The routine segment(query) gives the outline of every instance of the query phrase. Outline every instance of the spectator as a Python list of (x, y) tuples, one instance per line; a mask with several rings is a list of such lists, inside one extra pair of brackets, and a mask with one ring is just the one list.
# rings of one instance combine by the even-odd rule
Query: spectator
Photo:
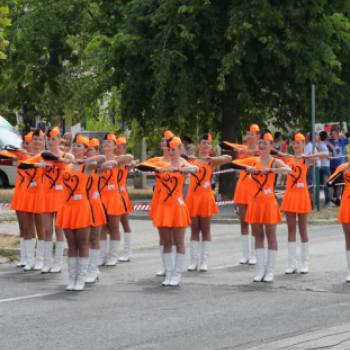
[(187, 136), (183, 136), (185, 137), (182, 137), (181, 141), (182, 141), (184, 147), (183, 148), (182, 154), (183, 152), (183, 154), (187, 154), (187, 147), (189, 144), (193, 144), (193, 141)]
[[(345, 156), (345, 161), (348, 162), (349, 162), (350, 158), (349, 149), (349, 144), (347, 144), (345, 148), (345, 153), (347, 156), (346, 158)], [(345, 135), (345, 136), (348, 140), (350, 137), (350, 132), (346, 132)]]
[[(190, 156), (196, 157), (196, 147), (193, 143), (191, 143), (186, 146), (187, 155)], [(185, 182), (183, 188), (183, 196), (186, 201), (190, 180), (190, 175), (187, 175), (185, 179)], [(195, 161), (189, 160), (190, 163), (192, 163)]]
[(282, 137), (282, 136), (281, 132), (276, 132), (274, 136), (274, 141), (273, 148), (279, 151), (282, 151), (282, 147), (280, 142)]
[(282, 152), (287, 153), (287, 149), (288, 145), (287, 146), (288, 141), (288, 137), (287, 135), (283, 135), (282, 138), (281, 146), (282, 150)]
[(45, 133), (46, 133), (46, 125), (44, 121), (42, 120), (44, 119), (40, 119), (39, 124), (38, 122), (37, 128), (41, 130)]
[(63, 136), (63, 138), (65, 142), (66, 152), (71, 153), (72, 141), (72, 134), (70, 132), (66, 132)]
[[(335, 129), (332, 129), (330, 134), (331, 138), (325, 142), (329, 150), (332, 154), (332, 156), (337, 158), (330, 160), (330, 170), (332, 175), (337, 167), (344, 163), (344, 157), (340, 157), (345, 155), (345, 146), (348, 145), (348, 139), (340, 139), (339, 135), (339, 131)], [(335, 188), (332, 192), (333, 201), (336, 205), (340, 206), (341, 194), (343, 190), (343, 186), (335, 186)], [(343, 175), (335, 182), (338, 183), (343, 183)]]
[[(330, 189), (327, 185), (327, 181), (330, 176), (331, 176), (330, 165), (330, 160), (328, 159), (322, 159), (321, 162), (320, 176), (321, 184), (324, 186), (325, 202), (326, 207), (334, 204), (331, 201), (331, 194)], [(329, 152), (329, 150), (325, 142), (327, 141), (328, 135), (326, 131), (322, 131), (319, 135), (320, 137), (320, 141), (318, 145), (318, 152)], [(329, 153), (330, 155), (331, 157), (331, 153)]]

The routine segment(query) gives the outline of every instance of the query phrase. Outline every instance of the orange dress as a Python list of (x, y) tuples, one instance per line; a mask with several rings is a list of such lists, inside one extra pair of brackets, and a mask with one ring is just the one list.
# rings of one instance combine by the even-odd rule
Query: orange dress
[(13, 210), (19, 210), (20, 204), (22, 201), (24, 197), (24, 193), (25, 189), (27, 186), (27, 178), (26, 174), (24, 170), (18, 168), (22, 161), (27, 159), (30, 157), (27, 155), (20, 160), (18, 160), (17, 171), (17, 178), (15, 187), (15, 191), (12, 199), (10, 209)]
[[(40, 168), (33, 168), (24, 170), (26, 177), (26, 187), (23, 192), (23, 199), (18, 203), (17, 210), (26, 212), (30, 212), (36, 214), (41, 214), (43, 211), (44, 196), (43, 187), (43, 178), (44, 170)], [(34, 162), (31, 161), (37, 156), (30, 158), (25, 162), (32, 163), (36, 163)]]
[(124, 164), (119, 170), (118, 179), (119, 186), (119, 190), (122, 196), (122, 198), (127, 209), (125, 213), (129, 213), (133, 211), (133, 206), (131, 201), (127, 190), (127, 186), (126, 181), (127, 183), (127, 177), (129, 173)]
[(100, 178), (99, 174), (97, 176), (96, 169), (91, 176), (88, 181), (88, 188), (87, 186), (89, 200), (91, 205), (92, 212), (94, 224), (91, 226), (96, 226), (96, 227), (108, 224), (107, 223), (107, 212), (101, 200), (99, 187), (100, 183)]
[(110, 170), (106, 171), (100, 179), (100, 191), (101, 199), (104, 204), (108, 214), (109, 215), (117, 216), (125, 214), (127, 210), (127, 208), (124, 202), (122, 195), (120, 194), (118, 181), (119, 169), (117, 167)]
[[(278, 204), (274, 192), (275, 174), (271, 173), (267, 174), (258, 173), (260, 174), (251, 174), (251, 195), (247, 210), (245, 221), (250, 224), (257, 224), (255, 223), (272, 225), (282, 221), (282, 219)], [(260, 162), (260, 158), (255, 158), (252, 165), (250, 159), (240, 161), (237, 163), (252, 166), (258, 169), (262, 169), (263, 167)], [(268, 167), (271, 168), (274, 161), (274, 158), (270, 162)]]
[(187, 227), (191, 222), (187, 206), (183, 198), (183, 186), (186, 178), (180, 173), (161, 173), (159, 174), (161, 186), (159, 201), (153, 222), (153, 226), (158, 227)]
[(310, 197), (307, 185), (306, 177), (308, 168), (305, 165), (305, 160), (302, 160), (298, 163), (295, 158), (290, 158), (287, 162), (288, 166), (290, 166), (293, 171), (293, 174), (287, 177), (287, 185), (283, 200), (281, 207), (282, 211), (297, 213), (307, 213), (312, 210)]
[(89, 201), (87, 188), (89, 177), (83, 173), (85, 165), (82, 165), (79, 171), (73, 171), (69, 164), (63, 172), (63, 185), (64, 185), (62, 197), (62, 202), (56, 220), (56, 226), (61, 227), (64, 229), (76, 229), (88, 227), (93, 225), (93, 218), (90, 201)]
[(207, 217), (211, 216), (219, 212), (216, 204), (213, 191), (210, 183), (213, 171), (209, 163), (203, 164), (196, 160), (193, 164), (197, 166), (200, 170), (200, 172), (196, 174), (191, 174), (189, 188), (187, 197), (186, 202), (189, 212), (190, 217), (197, 217), (195, 216)]

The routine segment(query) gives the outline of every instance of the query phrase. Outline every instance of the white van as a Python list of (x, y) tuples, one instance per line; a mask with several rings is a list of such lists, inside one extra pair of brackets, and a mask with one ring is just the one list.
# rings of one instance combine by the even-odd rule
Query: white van
[[(7, 120), (0, 116), (0, 149), (2, 149), (7, 145), (12, 145), (17, 147), (21, 147), (22, 139), (15, 129)], [(11, 187), (15, 186), (17, 178), (17, 161), (8, 160), (0, 159), (0, 188), (4, 188)]]

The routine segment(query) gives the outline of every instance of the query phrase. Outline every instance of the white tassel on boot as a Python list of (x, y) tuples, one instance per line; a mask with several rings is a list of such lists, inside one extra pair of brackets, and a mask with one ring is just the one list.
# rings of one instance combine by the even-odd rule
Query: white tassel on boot
[(36, 263), (33, 270), (37, 271), (41, 271), (44, 265), (44, 257), (45, 241), (43, 240), (39, 240), (37, 241), (36, 254)]
[(285, 270), (285, 274), (293, 274), (297, 272), (297, 261), (296, 257), (297, 249), (297, 243), (295, 242), (288, 242), (288, 251), (289, 261), (289, 265), (286, 271)]
[(201, 247), (200, 264), (200, 268), (199, 268), (201, 272), (207, 272), (208, 268), (208, 265), (209, 253), (211, 245), (211, 241), (202, 241), (201, 243)]
[(67, 291), (72, 291), (76, 283), (78, 268), (78, 258), (76, 257), (68, 257), (68, 263), (69, 279), (69, 283), (67, 287), (66, 288)]
[(349, 274), (346, 280), (346, 282), (350, 282), (350, 251), (348, 251), (346, 252), (347, 258), (348, 268)]
[(265, 275), (265, 249), (263, 248), (258, 248), (260, 249), (256, 249), (257, 264), (258, 268), (258, 273), (256, 277), (254, 278), (254, 282), (262, 282), (263, 279)]
[(51, 273), (60, 273), (63, 261), (63, 255), (65, 246), (65, 242), (60, 241), (56, 241), (55, 246), (55, 256), (53, 262), (53, 266), (50, 272)]
[(255, 238), (252, 234), (251, 239), (251, 256), (248, 263), (250, 265), (255, 265), (257, 263), (255, 251)]
[(156, 272), (156, 276), (165, 276), (166, 274), (165, 264), (164, 259), (163, 250), (163, 246), (159, 246), (162, 262), (162, 270), (157, 273)]
[(132, 255), (132, 232), (124, 232), (124, 255), (121, 257), (119, 259), (120, 262), (129, 262)]
[(49, 273), (52, 268), (52, 261), (53, 245), (53, 241), (45, 241), (45, 245), (44, 264), (43, 269), (40, 271), (44, 274)]
[(171, 275), (171, 279), (169, 285), (170, 286), (178, 286), (180, 282), (180, 279), (182, 274), (183, 268), (185, 261), (186, 255), (184, 254), (177, 253), (174, 267), (173, 272)]
[(107, 244), (107, 240), (100, 240), (100, 254), (99, 259), (98, 266), (102, 266), (106, 264), (107, 258), (107, 249), (108, 245)]
[(277, 257), (277, 250), (268, 250), (267, 261), (266, 274), (263, 280), (265, 282), (272, 282), (274, 277), (274, 273)]
[(18, 262), (17, 267), (23, 267), (25, 266), (27, 262), (26, 257), (26, 252), (25, 248), (24, 239), (23, 237), (20, 237), (20, 254), (21, 258), (19, 264)]
[(188, 267), (188, 271), (196, 271), (198, 266), (199, 260), (199, 250), (200, 242), (195, 240), (191, 240), (190, 243), (191, 265)]
[(98, 263), (100, 254), (100, 250), (90, 249), (90, 256), (88, 272), (88, 277), (87, 275), (86, 283), (95, 283), (95, 282), (100, 280), (100, 272), (98, 268)]
[(305, 274), (308, 273), (308, 269), (309, 253), (309, 242), (304, 242), (306, 243), (301, 243), (302, 262), (302, 265), (300, 271), (301, 274)]
[(119, 240), (110, 240), (109, 243), (109, 249), (107, 261), (105, 265), (108, 266), (114, 266), (117, 264), (118, 260), (118, 254), (120, 242)]
[(162, 284), (162, 286), (168, 286), (171, 280), (171, 278), (173, 271), (173, 257), (172, 253), (162, 253), (165, 267), (165, 275), (166, 277)]
[(241, 235), (242, 245), (243, 254), (243, 258), (240, 260), (240, 264), (248, 264), (250, 257), (250, 238), (249, 234), (247, 235)]
[(88, 270), (89, 262), (89, 258), (80, 258), (79, 256), (78, 261), (78, 271), (77, 275), (76, 282), (73, 288), (73, 291), (82, 291), (84, 288)]
[(28, 240), (24, 240), (25, 247), (26, 251), (26, 257), (27, 263), (24, 268), (24, 271), (30, 271), (34, 268), (35, 264), (34, 252), (35, 250), (35, 241), (32, 240), (34, 239), (30, 239)]

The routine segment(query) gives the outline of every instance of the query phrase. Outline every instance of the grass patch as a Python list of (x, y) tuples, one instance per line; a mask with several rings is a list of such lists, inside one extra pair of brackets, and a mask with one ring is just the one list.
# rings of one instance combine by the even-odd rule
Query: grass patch
[(0, 256), (7, 258), (11, 261), (9, 262), (15, 261), (19, 261), (19, 259), (17, 255), (15, 253), (7, 251), (8, 250), (0, 249)]
[(16, 215), (14, 214), (9, 214), (11, 215), (6, 214), (5, 215), (1, 215), (0, 218), (0, 223), (5, 222), (11, 222), (15, 221), (18, 222), (18, 219)]
[(0, 189), (0, 203), (11, 203), (13, 195), (14, 195), (14, 189)]
[(337, 219), (338, 217), (339, 211), (339, 207), (337, 206), (330, 207), (328, 206), (326, 207), (321, 207), (321, 210), (319, 211), (315, 211), (310, 212), (308, 218), (313, 219)]
[(20, 244), (20, 241), (18, 236), (8, 235), (4, 234), (0, 234), (0, 249), (3, 248), (18, 248)]
[(143, 189), (128, 188), (128, 192), (131, 199), (131, 200), (135, 199), (139, 200), (146, 199), (152, 199), (153, 195), (153, 189), (149, 187), (147, 187)]

